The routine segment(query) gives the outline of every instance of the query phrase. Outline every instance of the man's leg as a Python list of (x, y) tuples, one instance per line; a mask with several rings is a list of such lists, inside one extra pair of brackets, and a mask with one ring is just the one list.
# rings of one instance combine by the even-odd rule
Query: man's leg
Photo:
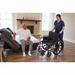
[(23, 54), (24, 58), (26, 56), (25, 53), (25, 40), (20, 40), (22, 49)]
[(29, 40), (29, 53), (28, 51), (29, 56), (31, 56), (31, 52), (33, 43), (31, 42), (33, 41)]

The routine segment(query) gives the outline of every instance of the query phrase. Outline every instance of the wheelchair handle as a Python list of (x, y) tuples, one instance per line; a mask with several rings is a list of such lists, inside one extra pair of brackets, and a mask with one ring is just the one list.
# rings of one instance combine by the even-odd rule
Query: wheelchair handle
[[(51, 32), (53, 31), (48, 31)], [(55, 33), (57, 32), (52, 32)], [(58, 34), (60, 34), (59, 32)]]

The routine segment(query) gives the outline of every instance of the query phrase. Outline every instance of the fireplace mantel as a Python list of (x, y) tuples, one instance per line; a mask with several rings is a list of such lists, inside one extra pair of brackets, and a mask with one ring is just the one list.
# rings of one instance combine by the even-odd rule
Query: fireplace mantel
[(24, 19), (16, 19), (18, 22), (19, 20), (22, 25), (22, 21), (31, 21), (36, 23), (37, 25), (37, 22), (41, 22), (41, 20), (36, 20)]

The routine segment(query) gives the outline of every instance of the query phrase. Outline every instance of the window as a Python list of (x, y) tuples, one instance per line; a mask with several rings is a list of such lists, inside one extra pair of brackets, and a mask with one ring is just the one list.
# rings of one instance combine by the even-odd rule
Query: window
[(50, 31), (50, 29), (52, 29), (53, 24), (52, 23), (53, 17), (52, 13), (42, 13), (42, 30), (45, 31)]
[(12, 13), (0, 13), (0, 28), (7, 28), (8, 27), (13, 30), (12, 21)]

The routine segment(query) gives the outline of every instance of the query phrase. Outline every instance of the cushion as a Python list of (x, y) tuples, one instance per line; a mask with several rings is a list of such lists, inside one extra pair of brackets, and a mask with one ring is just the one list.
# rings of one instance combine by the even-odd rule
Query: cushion
[(5, 28), (1, 28), (3, 29), (0, 29), (0, 33), (2, 33), (6, 31), (10, 33), (11, 35), (12, 33), (9, 29)]

